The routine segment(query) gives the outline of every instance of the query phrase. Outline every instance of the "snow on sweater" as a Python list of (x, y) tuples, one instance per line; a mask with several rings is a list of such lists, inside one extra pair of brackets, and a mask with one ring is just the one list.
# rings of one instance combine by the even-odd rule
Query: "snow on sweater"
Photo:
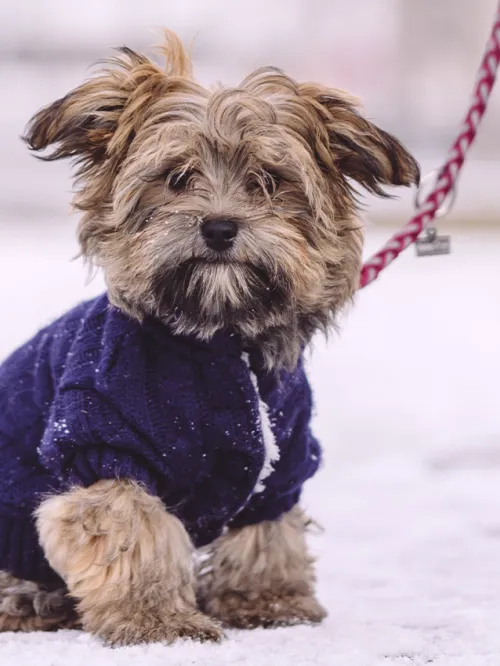
[(22, 578), (46, 582), (56, 577), (43, 556), (34, 527), (33, 512), (47, 493), (61, 491), (76, 485), (89, 486), (101, 479), (128, 478), (140, 481), (149, 492), (160, 497), (166, 508), (181, 520), (197, 547), (210, 543), (228, 526), (237, 527), (277, 518), (298, 502), (303, 482), (316, 472), (320, 457), (319, 445), (310, 432), (311, 393), (301, 360), (295, 372), (266, 373), (258, 353), (243, 349), (238, 337), (229, 333), (218, 333), (210, 342), (174, 335), (154, 319), (139, 324), (109, 304), (106, 294), (80, 305), (43, 330), (0, 365), (0, 568)]

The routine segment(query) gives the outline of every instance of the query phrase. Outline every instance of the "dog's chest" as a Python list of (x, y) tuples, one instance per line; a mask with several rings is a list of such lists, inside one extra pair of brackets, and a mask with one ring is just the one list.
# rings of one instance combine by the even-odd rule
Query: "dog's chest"
[(152, 436), (162, 454), (167, 458), (175, 454), (176, 464), (192, 468), (203, 467), (234, 482), (238, 481), (241, 488), (248, 488), (249, 493), (259, 493), (264, 489), (266, 480), (273, 472), (280, 455), (280, 440), (287, 430), (285, 408), (290, 379), (256, 372), (247, 355), (187, 364), (165, 362), (163, 367), (156, 361), (157, 385), (146, 392), (146, 407)]

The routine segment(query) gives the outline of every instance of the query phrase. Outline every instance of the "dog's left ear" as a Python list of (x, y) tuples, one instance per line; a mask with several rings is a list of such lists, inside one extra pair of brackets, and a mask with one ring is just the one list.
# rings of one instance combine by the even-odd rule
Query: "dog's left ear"
[(320, 120), (320, 128), (316, 134), (316, 146), (318, 161), (327, 169), (333, 167), (368, 190), (380, 196), (387, 196), (382, 185), (409, 186), (420, 182), (420, 169), (417, 162), (400, 141), (363, 117), (359, 112), (357, 100), (342, 91), (322, 88), (313, 84), (303, 84), (300, 88), (300, 95), (307, 98), (313, 104)]

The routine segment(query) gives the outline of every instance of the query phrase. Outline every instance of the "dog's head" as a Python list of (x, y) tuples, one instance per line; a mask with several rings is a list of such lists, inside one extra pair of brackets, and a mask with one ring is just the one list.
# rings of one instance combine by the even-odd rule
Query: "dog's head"
[(409, 185), (418, 181), (419, 166), (399, 141), (361, 116), (353, 99), (344, 93), (314, 84), (299, 84), (275, 68), (257, 69), (236, 88), (206, 89), (192, 79), (190, 61), (176, 35), (170, 35), (164, 50), (167, 62), (164, 71), (147, 58), (126, 48), (99, 74), (34, 116), (25, 137), (33, 151), (53, 147), (46, 159), (76, 158), (80, 188), (73, 203), (83, 213), (78, 234), (83, 254), (104, 269), (111, 302), (135, 317), (156, 316), (178, 332), (208, 338), (220, 329), (232, 329), (248, 341), (260, 344), (269, 366), (294, 364), (301, 348), (318, 328), (327, 328), (358, 287), (363, 234), (356, 213), (355, 183), (381, 196), (385, 185)]

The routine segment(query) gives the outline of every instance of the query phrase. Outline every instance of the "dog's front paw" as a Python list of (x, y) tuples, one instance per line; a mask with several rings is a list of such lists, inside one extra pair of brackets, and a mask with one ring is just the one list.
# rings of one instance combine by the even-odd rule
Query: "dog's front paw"
[(289, 626), (299, 624), (313, 624), (320, 623), (327, 615), (326, 611), (312, 595), (278, 595), (270, 593), (244, 593), (233, 591), (229, 591), (218, 597), (213, 597), (205, 602), (204, 609), (210, 616), (217, 619), (225, 626), (243, 629), (250, 629), (260, 627), (270, 627)]
[[(113, 618), (112, 614), (101, 627), (91, 632), (97, 635), (108, 644), (112, 646), (128, 646), (147, 643), (171, 643), (180, 638), (187, 638), (199, 641), (220, 641), (223, 637), (223, 633), (220, 627), (208, 617), (193, 609), (193, 612), (183, 612), (165, 616), (160, 613), (149, 613), (123, 618)], [(84, 627), (91, 630), (88, 623), (84, 623)]]

